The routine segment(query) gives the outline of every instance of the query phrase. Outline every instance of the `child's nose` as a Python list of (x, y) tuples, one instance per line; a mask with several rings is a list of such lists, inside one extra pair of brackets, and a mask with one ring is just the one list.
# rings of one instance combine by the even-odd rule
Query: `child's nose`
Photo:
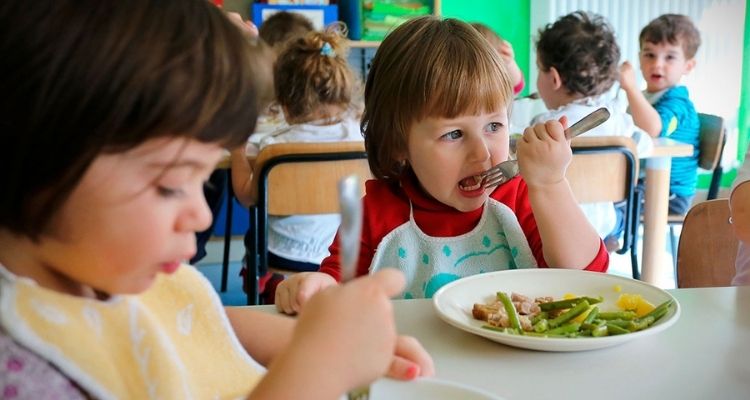
[(484, 161), (490, 158), (490, 152), (489, 143), (482, 139), (476, 139), (471, 142), (470, 154), (469, 155), (471, 161)]
[(212, 219), (212, 212), (201, 192), (200, 195), (194, 197), (186, 207), (187, 207), (179, 218), (177, 225), (177, 230), (181, 232), (186, 231), (199, 232), (205, 230), (210, 226)]

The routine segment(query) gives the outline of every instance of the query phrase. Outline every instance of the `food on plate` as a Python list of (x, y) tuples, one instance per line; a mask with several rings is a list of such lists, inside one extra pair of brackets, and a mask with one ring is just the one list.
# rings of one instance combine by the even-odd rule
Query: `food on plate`
[(539, 297), (532, 299), (519, 293), (513, 293), (509, 296), (504, 292), (496, 292), (496, 300), (485, 304), (475, 303), (472, 310), (473, 318), (487, 322), (484, 328), (512, 334), (548, 337), (563, 337), (567, 338), (584, 337), (598, 337), (623, 334), (639, 331), (647, 328), (666, 314), (672, 305), (671, 299), (655, 307), (640, 295), (622, 293), (616, 303), (618, 310), (600, 310), (599, 305), (604, 298), (598, 297), (576, 297), (569, 295), (564, 296), (562, 300), (555, 300), (551, 297)]

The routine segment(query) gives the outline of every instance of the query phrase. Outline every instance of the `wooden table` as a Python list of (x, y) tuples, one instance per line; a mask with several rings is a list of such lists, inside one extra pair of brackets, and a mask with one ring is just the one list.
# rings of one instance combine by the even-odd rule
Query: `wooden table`
[[(433, 357), (436, 369), (436, 378), (465, 384), (480, 388), (507, 399), (574, 399), (578, 400), (625, 399), (750, 399), (750, 365), (745, 357), (750, 353), (750, 287), (731, 288), (673, 289), (668, 291), (680, 302), (682, 313), (677, 323), (665, 331), (613, 347), (588, 351), (564, 353), (540, 352), (509, 347), (455, 328), (442, 321), (435, 312), (431, 300), (394, 300), (394, 311), (399, 333), (417, 337)], [(275, 313), (273, 306), (254, 306), (266, 312)]]
[(656, 138), (653, 149), (649, 154), (638, 156), (646, 159), (646, 170), (645, 187), (643, 253), (641, 267), (641, 279), (660, 287), (670, 287), (674, 274), (672, 263), (667, 261), (664, 256), (665, 252), (668, 212), (668, 205), (671, 164), (671, 158), (675, 157), (692, 156), (694, 146), (666, 138)]

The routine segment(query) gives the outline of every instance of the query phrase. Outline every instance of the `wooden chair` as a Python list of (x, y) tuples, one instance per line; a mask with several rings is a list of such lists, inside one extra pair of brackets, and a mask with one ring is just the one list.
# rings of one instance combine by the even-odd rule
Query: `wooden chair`
[(729, 222), (729, 203), (727, 199), (716, 199), (699, 203), (692, 207), (685, 217), (677, 254), (677, 288), (730, 286), (735, 272), (734, 268), (738, 245), (738, 241)]
[[(699, 149), (699, 157), (698, 164), (701, 169), (712, 171), (712, 177), (709, 186), (707, 200), (714, 200), (717, 196), (720, 182), (723, 172), (721, 164), (721, 160), (726, 140), (726, 131), (723, 118), (715, 115), (699, 113), (700, 126)], [(670, 231), (670, 246), (676, 269), (677, 241), (674, 226), (683, 224), (685, 215), (671, 214), (667, 217)]]
[(250, 208), (250, 228), (245, 237), (245, 243), (247, 258), (247, 272), (245, 276), (245, 286), (248, 292), (248, 304), (259, 304), (258, 282), (259, 272), (269, 270), (267, 244), (269, 215), (277, 216), (339, 213), (337, 184), (340, 179), (351, 174), (359, 175), (364, 195), (364, 181), (371, 177), (363, 142), (332, 142), (330, 143), (284, 143), (269, 145), (261, 150), (255, 162), (255, 172), (252, 185), (257, 188), (257, 203)]
[(573, 159), (567, 171), (567, 177), (577, 201), (581, 203), (604, 202), (611, 202), (626, 205), (624, 238), (622, 246), (617, 250), (618, 254), (624, 254), (629, 251), (631, 258), (632, 276), (636, 279), (640, 278), (637, 257), (637, 234), (639, 219), (634, 216), (639, 215), (640, 202), (635, 187), (638, 174), (638, 162), (636, 146), (632, 138), (619, 136), (590, 137), (583, 136), (575, 138), (572, 142)]

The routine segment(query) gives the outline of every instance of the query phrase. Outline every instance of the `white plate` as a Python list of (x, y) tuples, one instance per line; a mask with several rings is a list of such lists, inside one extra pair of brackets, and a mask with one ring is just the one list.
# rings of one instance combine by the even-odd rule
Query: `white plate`
[[(641, 281), (602, 273), (560, 269), (540, 268), (502, 271), (470, 276), (447, 284), (437, 291), (433, 298), (434, 307), (440, 317), (448, 323), (463, 330), (507, 345), (529, 349), (547, 351), (574, 351), (589, 350), (617, 345), (635, 339), (655, 334), (668, 328), (676, 322), (680, 314), (680, 306), (676, 299), (667, 292)], [(600, 305), (601, 311), (612, 311), (617, 310), (615, 303), (621, 293), (640, 294), (646, 300), (656, 305), (671, 299), (674, 303), (668, 313), (648, 328), (637, 332), (614, 336), (583, 338), (550, 338), (513, 335), (481, 328), (484, 322), (474, 319), (471, 312), (474, 303), (486, 303), (494, 299), (496, 291), (514, 292), (531, 297), (551, 296), (559, 300), (564, 294), (571, 293), (578, 296), (601, 297), (605, 299)], [(615, 291), (616, 286), (621, 288), (620, 292)]]
[(457, 399), (466, 400), (503, 400), (503, 398), (473, 387), (457, 383), (431, 378), (421, 378), (411, 381), (400, 381), (388, 379), (381, 379), (377, 381), (371, 386), (370, 393), (370, 400), (406, 400), (419, 399), (442, 400), (453, 400)]

